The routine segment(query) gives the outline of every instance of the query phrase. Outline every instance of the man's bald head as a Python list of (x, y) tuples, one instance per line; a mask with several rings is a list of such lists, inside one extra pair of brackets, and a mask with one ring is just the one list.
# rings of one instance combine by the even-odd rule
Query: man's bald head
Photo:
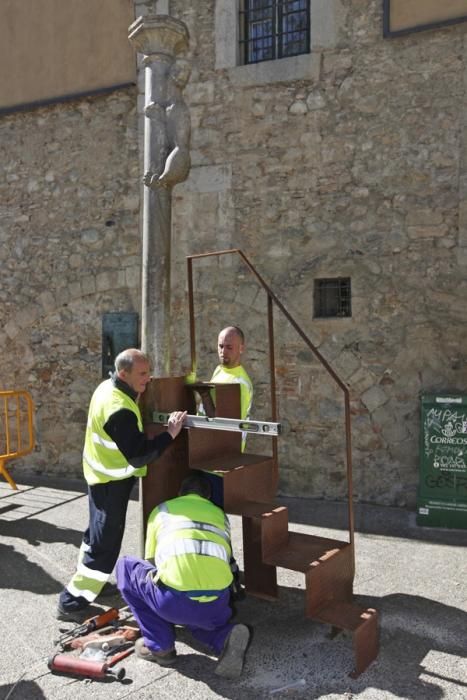
[(218, 340), (218, 352), (220, 363), (225, 367), (231, 369), (240, 365), (241, 363), (241, 356), (244, 350), (245, 343), (243, 331), (238, 326), (230, 326), (225, 328), (219, 333)]

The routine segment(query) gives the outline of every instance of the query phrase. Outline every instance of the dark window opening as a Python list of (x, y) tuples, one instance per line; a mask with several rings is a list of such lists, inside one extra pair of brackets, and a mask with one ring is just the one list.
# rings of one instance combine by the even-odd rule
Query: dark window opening
[(243, 7), (240, 11), (241, 46), (244, 63), (249, 64), (308, 53), (310, 49), (310, 0), (244, 0)]
[(351, 317), (351, 282), (350, 278), (332, 278), (328, 279), (321, 279), (315, 280), (314, 287), (314, 318), (330, 318)]

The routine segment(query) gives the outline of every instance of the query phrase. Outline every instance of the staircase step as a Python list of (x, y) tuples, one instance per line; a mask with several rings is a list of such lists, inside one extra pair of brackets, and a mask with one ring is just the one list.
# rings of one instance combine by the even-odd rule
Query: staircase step
[(374, 608), (363, 608), (353, 603), (348, 603), (340, 601), (333, 601), (324, 605), (310, 617), (315, 620), (332, 625), (333, 629), (333, 636), (340, 630), (349, 630), (352, 634), (355, 665), (353, 670), (349, 675), (353, 678), (357, 678), (378, 655), (379, 645), (378, 613)]
[(286, 507), (270, 504), (247, 501), (239, 504), (243, 522), (244, 563), (245, 567), (245, 583), (247, 592), (253, 595), (267, 599), (276, 599), (278, 594), (277, 583), (276, 566), (266, 563), (265, 558), (268, 552), (276, 548), (286, 542), (288, 530), (288, 512)]
[(340, 601), (331, 601), (320, 608), (317, 612), (313, 614), (313, 619), (333, 626), (353, 632), (359, 627), (367, 622), (376, 612), (373, 608), (364, 608), (353, 603), (349, 603)]
[(243, 504), (252, 497), (256, 500), (270, 502), (275, 496), (276, 483), (275, 478), (275, 463), (273, 458), (269, 456), (250, 454), (245, 455), (239, 454), (235, 456), (224, 458), (221, 463), (221, 472), (223, 476), (224, 508), (227, 513), (242, 513)]
[(312, 567), (314, 562), (326, 561), (338, 553), (343, 549), (349, 547), (349, 543), (345, 542), (303, 533), (289, 532), (287, 542), (272, 552), (270, 551), (264, 559), (265, 563), (296, 571), (305, 573)]

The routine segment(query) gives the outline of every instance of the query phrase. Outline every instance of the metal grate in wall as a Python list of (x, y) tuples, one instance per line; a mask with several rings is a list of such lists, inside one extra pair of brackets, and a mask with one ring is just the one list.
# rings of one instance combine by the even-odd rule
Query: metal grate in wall
[(314, 283), (314, 318), (334, 318), (351, 317), (351, 278), (327, 278), (325, 279), (316, 279)]

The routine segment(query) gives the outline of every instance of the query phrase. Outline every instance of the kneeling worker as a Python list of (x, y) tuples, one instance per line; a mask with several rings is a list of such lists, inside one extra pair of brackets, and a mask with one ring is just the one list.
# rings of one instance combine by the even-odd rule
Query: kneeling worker
[(249, 628), (244, 624), (231, 624), (230, 591), (233, 576), (230, 567), (231, 547), (229, 522), (224, 512), (210, 501), (210, 486), (203, 473), (194, 470), (184, 479), (178, 497), (162, 503), (151, 512), (148, 521), (145, 555), (146, 560), (125, 556), (118, 561), (116, 571), (118, 588), (132, 611), (143, 636), (136, 643), (136, 654), (141, 658), (166, 666), (172, 665), (176, 660), (174, 624), (187, 627), (195, 639), (211, 648), (219, 658), (215, 673), (226, 678), (238, 678), (242, 672), (244, 657), (250, 638)]

